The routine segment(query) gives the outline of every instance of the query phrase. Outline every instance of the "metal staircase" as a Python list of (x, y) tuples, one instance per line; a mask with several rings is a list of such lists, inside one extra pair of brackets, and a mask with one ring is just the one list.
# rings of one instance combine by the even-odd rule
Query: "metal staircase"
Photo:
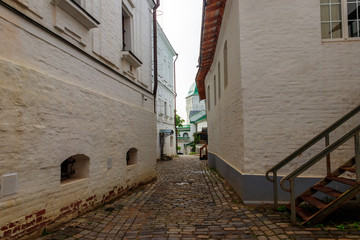
[[(360, 119), (357, 115), (360, 111), (360, 105), (340, 119), (328, 128), (298, 149), (282, 161), (277, 164), (266, 172), (266, 178), (273, 183), (274, 195), (274, 204), (277, 205), (278, 201), (278, 181), (277, 172), (283, 167), (300, 155), (312, 146), (321, 140), (325, 140), (325, 148), (305, 163), (289, 174), (281, 179), (280, 184), (281, 188), (285, 191), (290, 192), (290, 204), (288, 207), (291, 211), (291, 222), (296, 225), (296, 216), (302, 219), (301, 225), (309, 222), (316, 223), (322, 220), (349, 200), (354, 199), (360, 192), (360, 123)], [(327, 175), (317, 183), (299, 196), (295, 197), (295, 179), (300, 175), (322, 159), (326, 159), (326, 163)], [(330, 156), (333, 151), (337, 149), (352, 138), (354, 139), (354, 148), (355, 156), (340, 166), (337, 170), (331, 171)], [(355, 121), (358, 125), (331, 144), (330, 143), (330, 133), (354, 117), (357, 116)], [(345, 191), (341, 192), (330, 187), (332, 182), (337, 182), (347, 187)], [(346, 178), (341, 176), (347, 172), (356, 174), (356, 179)], [(324, 199), (319, 199), (318, 194), (326, 196)], [(290, 187), (284, 186), (287, 181)], [(272, 172), (272, 178), (268, 175)]]

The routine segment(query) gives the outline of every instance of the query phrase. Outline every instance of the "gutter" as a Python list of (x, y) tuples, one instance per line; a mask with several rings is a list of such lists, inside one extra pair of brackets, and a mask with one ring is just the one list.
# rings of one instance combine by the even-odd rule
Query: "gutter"
[(157, 94), (158, 80), (158, 72), (157, 45), (157, 18), (156, 13), (157, 15), (157, 9), (160, 5), (160, 0), (156, 0), (156, 3), (153, 9), (153, 41), (154, 67), (154, 88), (153, 92), (154, 100), (154, 113), (156, 113), (156, 104), (157, 100), (156, 98)]
[(176, 52), (176, 57), (173, 64), (174, 64), (174, 91), (175, 95), (174, 108), (174, 121), (175, 131), (176, 147), (176, 153), (177, 155), (178, 141), (176, 125), (176, 99), (177, 95), (176, 88), (176, 62), (178, 58), (178, 54)]

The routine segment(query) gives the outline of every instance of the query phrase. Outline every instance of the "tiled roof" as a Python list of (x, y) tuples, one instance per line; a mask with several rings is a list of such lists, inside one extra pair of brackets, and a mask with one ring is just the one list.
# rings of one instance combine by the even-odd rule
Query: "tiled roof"
[(202, 29), (201, 36), (201, 41), (199, 61), (199, 69), (196, 76), (196, 82), (200, 98), (201, 99), (206, 99), (204, 81), (207, 74), (212, 64), (220, 31), (221, 24), (226, 2), (226, 0), (204, 0), (203, 11)]

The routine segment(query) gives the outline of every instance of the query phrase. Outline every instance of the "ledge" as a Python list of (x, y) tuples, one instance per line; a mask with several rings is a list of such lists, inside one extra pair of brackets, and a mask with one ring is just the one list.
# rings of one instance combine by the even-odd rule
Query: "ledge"
[(122, 58), (129, 62), (133, 67), (137, 68), (141, 66), (142, 64), (142, 62), (130, 51), (122, 51)]
[(87, 29), (89, 30), (93, 28), (97, 28), (100, 23), (93, 17), (80, 6), (74, 2), (70, 0), (53, 0), (52, 2), (57, 6), (64, 10), (66, 12), (74, 18), (80, 23)]
[(190, 140), (190, 137), (178, 137), (178, 140)]
[(89, 179), (88, 177), (85, 177), (81, 178), (71, 178), (61, 181), (61, 187), (66, 187), (64, 186), (70, 185), (76, 183), (80, 183), (85, 181)]

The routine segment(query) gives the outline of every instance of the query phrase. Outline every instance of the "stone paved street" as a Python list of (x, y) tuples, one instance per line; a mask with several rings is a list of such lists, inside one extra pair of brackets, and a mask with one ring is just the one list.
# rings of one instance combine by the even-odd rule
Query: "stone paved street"
[(43, 240), (54, 239), (196, 239), (256, 239), (260, 240), (293, 239), (306, 240), (315, 239), (319, 240), (342, 239), (360, 239), (360, 231), (353, 229), (339, 230), (335, 228), (314, 227), (310, 228), (300, 227), (292, 227), (289, 223), (289, 214), (285, 212), (278, 212), (265, 207), (244, 206), (224, 180), (213, 171), (209, 170), (205, 161), (199, 161), (197, 156), (183, 156), (171, 161), (157, 163), (158, 178), (156, 182), (135, 190), (111, 204), (93, 211), (65, 224), (57, 231), (42, 238)]

